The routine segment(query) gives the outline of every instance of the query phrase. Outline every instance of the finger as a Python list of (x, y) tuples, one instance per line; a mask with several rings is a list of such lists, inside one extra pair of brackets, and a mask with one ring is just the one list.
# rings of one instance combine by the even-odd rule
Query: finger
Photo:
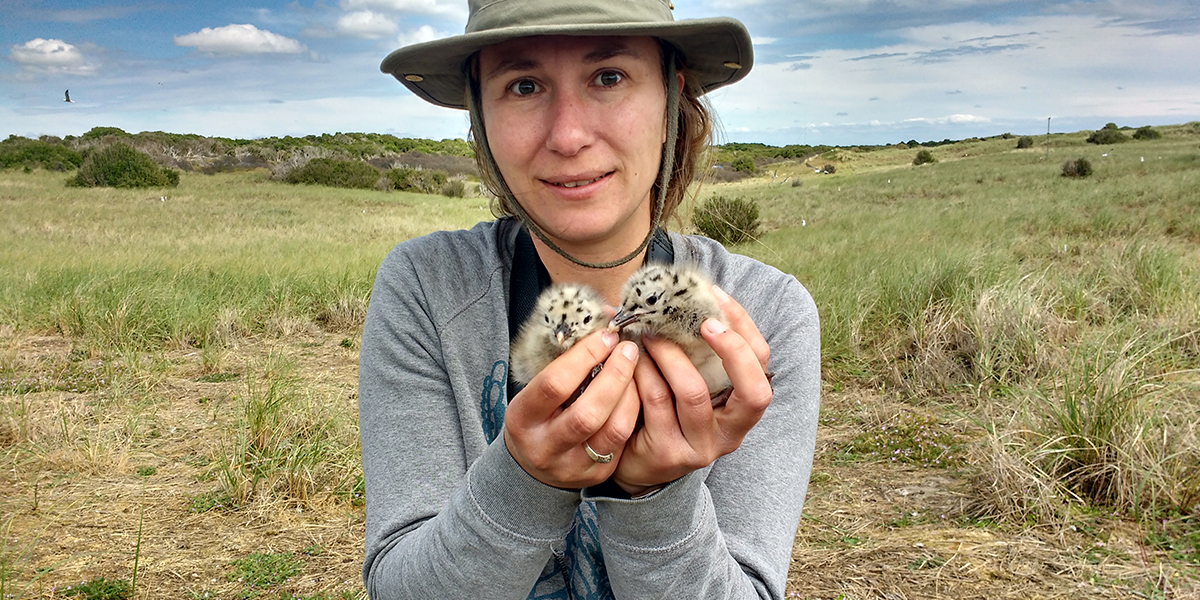
[(594, 367), (609, 356), (619, 340), (616, 334), (600, 330), (585, 337), (553, 361), (530, 381), (520, 395), (523, 399), (521, 410), (527, 411), (531, 418), (539, 421), (547, 419), (561, 407), (575, 392), (591, 373)]
[(707, 385), (684, 351), (672, 342), (659, 339), (645, 339), (644, 343), (674, 395), (674, 407), (680, 430), (690, 446), (701, 450), (708, 447), (713, 439), (714, 431), (713, 410)]
[(644, 353), (636, 366), (634, 375), (643, 415), (644, 427), (656, 437), (669, 436), (681, 436), (674, 404), (674, 397), (670, 387), (660, 372), (655, 362), (649, 355)]
[[(575, 443), (580, 443), (596, 434), (609, 420), (618, 404), (624, 396), (631, 383), (638, 354), (637, 345), (631, 342), (623, 342), (617, 346), (617, 351), (611, 353), (598, 375), (591, 381), (586, 389), (551, 425), (558, 438)], [(597, 452), (602, 449), (593, 447)], [(618, 443), (623, 446), (623, 439)]]
[(601, 454), (613, 452), (619, 457), (634, 429), (640, 409), (640, 402), (637, 389), (632, 385), (627, 385), (609, 419), (596, 434), (587, 439), (593, 450)]
[(720, 358), (735, 392), (721, 414), (722, 430), (733, 438), (739, 440), (761, 417), (772, 399), (772, 389), (759, 362), (748, 341), (716, 319), (708, 319), (702, 325), (701, 334)]
[(712, 285), (712, 291), (731, 329), (737, 332), (752, 348), (764, 371), (766, 372), (770, 353), (769, 346), (750, 316), (743, 307), (718, 286)]

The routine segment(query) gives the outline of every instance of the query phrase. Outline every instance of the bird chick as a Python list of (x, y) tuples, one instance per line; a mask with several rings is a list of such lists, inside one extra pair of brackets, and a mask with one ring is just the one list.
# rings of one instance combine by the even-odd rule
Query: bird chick
[(711, 281), (694, 267), (680, 265), (652, 264), (640, 268), (624, 285), (619, 310), (609, 324), (610, 331), (619, 329), (623, 338), (637, 340), (647, 333), (673, 341), (681, 347), (705, 380), (715, 407), (726, 401), (731, 384), (720, 359), (700, 334), (700, 326), (707, 318), (725, 319), (713, 294)]
[(521, 328), (510, 349), (512, 377), (518, 382), (526, 384), (552, 361), (589, 334), (605, 326), (605, 300), (593, 289), (583, 284), (566, 283), (550, 286), (538, 296), (533, 310)]

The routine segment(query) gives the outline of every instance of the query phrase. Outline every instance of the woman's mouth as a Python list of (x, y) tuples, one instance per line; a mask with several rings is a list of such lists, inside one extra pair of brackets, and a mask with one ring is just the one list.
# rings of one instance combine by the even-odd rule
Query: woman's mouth
[(566, 188), (570, 189), (587, 185), (594, 183), (603, 179), (612, 173), (606, 173), (592, 179), (577, 180), (560, 182), (556, 182), (546, 181), (554, 186)]

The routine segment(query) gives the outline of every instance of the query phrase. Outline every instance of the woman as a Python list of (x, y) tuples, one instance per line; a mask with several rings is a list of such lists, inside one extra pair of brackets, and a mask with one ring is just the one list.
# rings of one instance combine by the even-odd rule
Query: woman
[[(679, 205), (710, 132), (700, 94), (744, 77), (752, 62), (749, 35), (731, 18), (674, 22), (663, 0), (471, 0), (467, 34), (397, 50), (381, 66), (427, 101), (469, 111), (481, 169), (505, 216), (467, 231), (441, 232), (402, 243), (385, 260), (377, 276), (363, 337), (360, 365), (360, 419), (367, 498), (365, 581), (371, 598), (781, 598), (812, 459), (819, 393), (819, 334), (815, 306), (797, 280), (703, 238), (665, 233), (659, 226)], [(725, 406), (713, 409), (704, 381), (676, 345), (646, 339), (645, 352), (602, 331), (584, 338), (519, 390), (508, 381), (508, 343), (540, 290), (556, 282), (587, 283), (616, 305), (622, 283), (646, 261), (691, 263), (712, 276), (728, 328), (714, 319), (703, 324), (703, 337), (723, 360), (734, 390)], [(566, 410), (561, 405), (601, 362), (605, 367)]]

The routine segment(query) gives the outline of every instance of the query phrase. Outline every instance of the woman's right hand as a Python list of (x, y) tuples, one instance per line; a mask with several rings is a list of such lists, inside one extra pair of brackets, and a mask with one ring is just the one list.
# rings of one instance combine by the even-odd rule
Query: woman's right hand
[[(511, 455), (528, 474), (545, 484), (562, 489), (577, 489), (600, 484), (610, 477), (618, 465), (622, 451), (635, 426), (641, 405), (636, 386), (632, 384), (639, 348), (632, 342), (619, 342), (616, 334), (600, 330), (582, 339), (535, 376), (510, 402), (504, 416), (504, 441)], [(579, 397), (566, 408), (561, 407), (601, 361), (604, 366)], [(585, 442), (598, 454), (613, 453), (614, 459), (608, 463), (599, 463), (590, 458), (584, 447)]]

